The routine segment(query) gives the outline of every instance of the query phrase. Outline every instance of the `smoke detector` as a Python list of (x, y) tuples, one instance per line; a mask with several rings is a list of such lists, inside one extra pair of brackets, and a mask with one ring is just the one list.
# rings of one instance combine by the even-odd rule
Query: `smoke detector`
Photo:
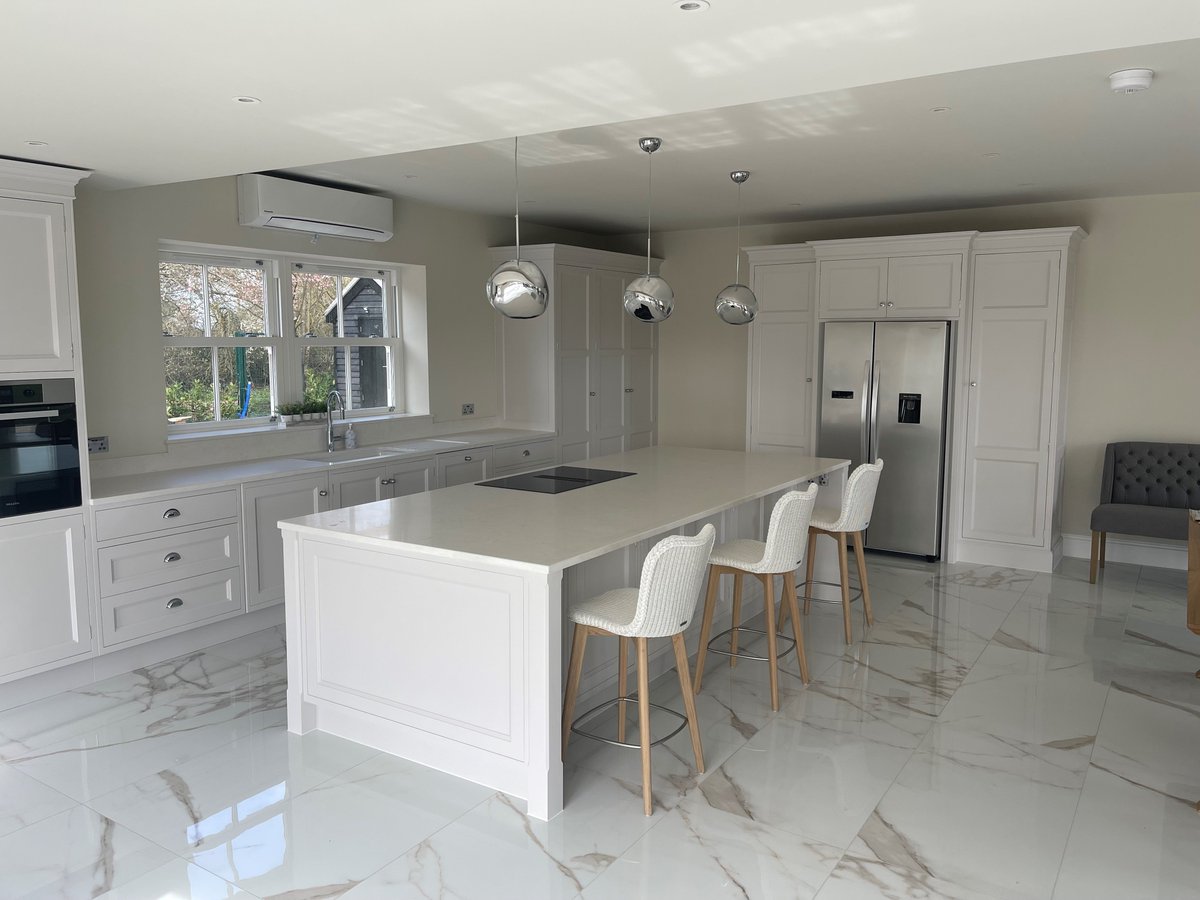
[(1113, 72), (1109, 76), (1111, 90), (1118, 94), (1132, 94), (1147, 90), (1151, 86), (1154, 76), (1154, 70), (1143, 68), (1133, 68)]

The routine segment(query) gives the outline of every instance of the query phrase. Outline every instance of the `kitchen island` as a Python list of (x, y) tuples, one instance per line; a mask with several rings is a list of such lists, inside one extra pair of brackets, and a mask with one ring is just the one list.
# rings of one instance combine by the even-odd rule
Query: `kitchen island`
[[(554, 495), (470, 484), (333, 511), (280, 523), (284, 539), (288, 680), (288, 729), (294, 733), (323, 730), (526, 799), (530, 815), (546, 820), (561, 810), (563, 793), (559, 735), (564, 603), (637, 582), (646, 552), (667, 533), (694, 533), (710, 520), (718, 527), (718, 541), (762, 536), (776, 495), (813, 479), (826, 482), (819, 504), (837, 506), (848, 461), (781, 453), (748, 453), (668, 447), (653, 447), (587, 461), (586, 467), (634, 474)], [(615, 664), (602, 657), (585, 676), (584, 694), (615, 680)], [(666, 655), (658, 656), (660, 669), (669, 667)]]

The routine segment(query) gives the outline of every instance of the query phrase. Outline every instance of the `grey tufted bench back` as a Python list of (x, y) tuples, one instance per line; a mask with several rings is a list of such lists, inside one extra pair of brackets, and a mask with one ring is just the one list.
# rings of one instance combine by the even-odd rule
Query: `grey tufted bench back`
[(1200, 507), (1200, 445), (1177, 443), (1121, 442), (1106, 445), (1101, 503), (1128, 504), (1183, 509)]

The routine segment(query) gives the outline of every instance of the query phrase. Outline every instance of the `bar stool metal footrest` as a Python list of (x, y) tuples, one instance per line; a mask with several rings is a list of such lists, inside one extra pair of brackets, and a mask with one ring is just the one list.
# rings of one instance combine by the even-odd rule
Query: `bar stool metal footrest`
[[(732, 651), (714, 646), (715, 643), (723, 638), (727, 638), (735, 632), (744, 632), (764, 636), (768, 636), (767, 632), (759, 629), (742, 626), (737, 626), (722, 631), (707, 642), (708, 651), (722, 656), (761, 661), (770, 661), (770, 657), (751, 654), (741, 650)], [(797, 641), (777, 632), (775, 640), (785, 642), (789, 645), (776, 653), (776, 660), (785, 655), (795, 651)]]
[[(612, 745), (641, 750), (641, 744), (607, 738), (599, 734), (581, 729), (577, 726), (598, 713), (612, 706), (630, 702), (636, 706), (639, 702), (636, 696), (610, 699), (584, 712), (573, 721), (570, 728), (572, 734)], [(655, 740), (649, 741), (649, 746), (655, 746), (668, 740), (681, 732), (688, 724), (687, 716), (665, 706), (650, 702), (646, 704), (651, 708), (668, 714), (680, 720), (680, 724), (668, 734)]]
[[(798, 588), (797, 593), (797, 599), (809, 602), (836, 604), (840, 605), (843, 602), (841, 597), (833, 598), (818, 597), (801, 593)], [(840, 589), (841, 587), (840, 583), (818, 580), (814, 579), (811, 583), (814, 585), (819, 585)], [(849, 595), (850, 602), (862, 599), (863, 595), (862, 587), (858, 587), (855, 591)], [(849, 587), (853, 588), (855, 587), (852, 583)]]

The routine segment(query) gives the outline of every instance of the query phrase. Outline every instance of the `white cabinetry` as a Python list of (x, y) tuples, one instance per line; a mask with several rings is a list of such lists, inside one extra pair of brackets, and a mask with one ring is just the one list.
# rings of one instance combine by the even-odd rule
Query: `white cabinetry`
[[(634, 321), (622, 311), (622, 294), (627, 283), (645, 272), (645, 258), (554, 244), (523, 248), (522, 255), (541, 266), (549, 282), (551, 297), (548, 313), (534, 320), (499, 320), (498, 337), (501, 366), (504, 416), (509, 424), (558, 431), (561, 460), (565, 463), (651, 445), (656, 442), (657, 326)], [(496, 261), (511, 258), (512, 248), (495, 248)]]
[(492, 473), (491, 462), (492, 446), (472, 448), (468, 451), (457, 451), (438, 454), (436, 459), (437, 477), (438, 488), (478, 482), (487, 479)]
[(950, 319), (959, 318), (964, 292), (964, 261), (975, 232), (962, 233), (812, 242), (818, 263), (818, 310), (820, 319), (869, 318), (919, 318)]
[(784, 449), (807, 453), (813, 445), (811, 439), (814, 369), (813, 365), (815, 314), (815, 264), (811, 248), (804, 244), (747, 248), (751, 285), (760, 303), (760, 313), (749, 329), (748, 432), (747, 448), (752, 451)]
[(82, 515), (68, 515), (0, 527), (0, 576), (3, 580), (3, 623), (0, 627), (0, 682), (31, 673), (39, 669), (85, 657), (92, 653), (91, 629), (88, 610), (83, 522)]
[(384, 465), (364, 469), (356, 468), (350, 471), (332, 472), (329, 477), (331, 508), (342, 508), (431, 490), (436, 486), (437, 468), (432, 458), (400, 462), (390, 462)]
[(242, 489), (242, 521), (245, 538), (245, 574), (248, 609), (254, 609), (283, 601), (283, 574), (282, 537), (277, 525), (280, 520), (305, 516), (331, 509), (328, 475), (322, 474), (243, 484)]
[(556, 460), (556, 443), (553, 438), (542, 440), (496, 447), (493, 452), (493, 475), (499, 477), (524, 471), (552, 466)]
[(6, 312), (0, 335), (0, 374), (71, 373), (76, 369), (74, 349), (76, 338), (72, 200), (76, 183), (88, 172), (0, 159), (0, 309)]
[(102, 507), (94, 514), (99, 545), (96, 555), (99, 588), (100, 644), (102, 653), (181, 631), (203, 624), (245, 612), (241, 543), (236, 489), (227, 489), (208, 493), (167, 497), (147, 502)]
[(965, 426), (962, 444), (963, 473), (959, 558), (967, 561), (1018, 566), (1049, 572), (1061, 554), (1060, 513), (1065, 435), (1066, 345), (1073, 286), (1073, 250), (1083, 235), (1079, 229), (1048, 229), (1036, 231), (982, 234), (977, 240), (972, 254), (972, 311), (965, 391)]

